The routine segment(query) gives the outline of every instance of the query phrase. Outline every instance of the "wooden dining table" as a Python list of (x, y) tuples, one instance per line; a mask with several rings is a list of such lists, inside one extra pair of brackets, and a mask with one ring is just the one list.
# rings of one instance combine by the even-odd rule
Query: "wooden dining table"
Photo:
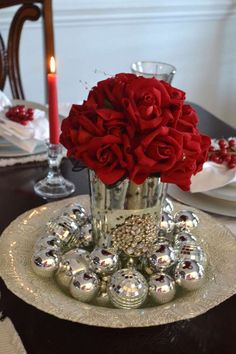
[[(121, 354), (140, 353), (167, 354), (171, 353), (180, 354), (198, 354), (205, 353), (236, 354), (236, 294), (202, 315), (191, 319), (153, 327), (117, 329), (89, 326), (57, 318), (47, 313), (43, 312), (28, 304), (8, 290), (2, 279), (0, 279), (0, 312), (11, 319), (26, 349), (28, 354), (63, 354), (68, 353)], [(4, 230), (12, 221), (25, 211), (35, 208), (50, 201), (41, 198), (34, 193), (34, 184), (46, 175), (47, 169), (47, 161), (24, 164), (17, 164), (12, 166), (0, 168), (0, 233)], [(236, 130), (198, 105), (192, 104), (197, 111), (200, 119), (199, 126), (200, 131), (216, 138), (236, 136)], [(63, 175), (76, 184), (76, 188), (74, 195), (89, 194), (87, 170), (85, 169), (79, 172), (73, 172), (71, 163), (68, 159), (64, 159), (61, 166)]]

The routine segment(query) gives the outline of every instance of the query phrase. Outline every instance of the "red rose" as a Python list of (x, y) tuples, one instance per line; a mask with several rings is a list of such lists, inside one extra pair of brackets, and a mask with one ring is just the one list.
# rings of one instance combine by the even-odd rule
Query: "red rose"
[(171, 183), (175, 184), (185, 191), (189, 191), (191, 182), (191, 177), (194, 172), (196, 168), (196, 161), (189, 159), (188, 158), (188, 162), (184, 161), (185, 160), (177, 162), (175, 166), (171, 170), (164, 172), (161, 176), (161, 181), (167, 183)]
[(181, 160), (179, 160), (173, 168), (161, 174), (161, 181), (169, 183), (173, 183), (177, 185), (184, 190), (187, 191), (190, 189), (191, 179), (191, 175), (195, 174), (201, 170), (204, 163), (207, 157), (208, 151), (211, 141), (209, 137), (202, 135), (198, 133), (194, 134), (188, 133), (183, 133), (183, 156)]
[(126, 131), (126, 123), (124, 113), (109, 109), (100, 109), (90, 101), (86, 101), (83, 105), (73, 105), (69, 115), (62, 123), (62, 133), (60, 139), (61, 143), (68, 149), (68, 156), (81, 161), (89, 168), (93, 169), (99, 178), (106, 184), (113, 184), (117, 182), (122, 178), (127, 175), (133, 164), (133, 159), (131, 153), (130, 143)]
[(113, 184), (117, 182), (122, 178), (127, 175), (128, 170), (132, 167), (133, 164), (132, 157), (129, 153), (129, 142), (126, 136), (123, 136), (122, 139), (118, 137), (111, 135), (107, 135), (102, 137), (95, 137), (90, 140), (86, 143), (78, 147), (76, 151), (77, 158), (78, 158), (86, 164), (88, 168), (93, 169), (98, 177), (106, 184)]
[(173, 126), (180, 131), (186, 132), (193, 133), (197, 132), (198, 117), (194, 109), (189, 105), (183, 105), (182, 109), (182, 113), (178, 120), (177, 119), (173, 125)]
[(148, 79), (130, 74), (121, 74), (99, 82), (90, 92), (87, 100), (81, 105), (73, 105), (69, 115), (62, 123), (62, 133), (60, 139), (61, 143), (68, 149), (68, 156), (80, 160), (89, 168), (93, 169), (99, 178), (106, 184), (113, 184), (126, 177), (140, 185), (150, 175), (160, 175), (163, 182), (175, 183), (185, 190), (189, 189), (191, 175), (200, 171), (206, 158), (210, 142), (209, 138), (200, 134), (197, 129), (197, 115), (190, 105), (184, 105), (185, 93), (182, 91), (154, 78)]
[(159, 81), (154, 78), (148, 78), (138, 77), (127, 84), (126, 90), (125, 90), (123, 102), (124, 102), (126, 111), (130, 119), (138, 126), (141, 131), (149, 129), (154, 129), (160, 126), (163, 126), (176, 120), (180, 114), (184, 99), (184, 92), (174, 88), (162, 81)]
[(207, 160), (208, 156), (209, 149), (211, 145), (211, 139), (210, 137), (205, 135), (201, 135), (201, 151), (196, 160), (196, 169), (194, 174), (195, 174), (201, 171), (203, 167), (204, 162)]
[(88, 101), (87, 99), (88, 104), (96, 104), (97, 108), (108, 108), (120, 111), (123, 111), (123, 105), (122, 101), (125, 96), (124, 92), (128, 81), (129, 83), (137, 77), (133, 74), (119, 74), (114, 77), (98, 82), (97, 86), (93, 87), (88, 96)]
[(131, 170), (130, 179), (132, 180), (137, 184), (143, 183), (146, 178), (150, 175), (155, 174), (160, 174), (172, 168), (178, 160), (182, 159), (183, 153), (183, 139), (182, 134), (172, 128), (162, 127), (147, 135), (140, 138), (140, 144), (136, 147), (134, 151), (134, 155), (136, 158), (136, 162), (132, 171)]

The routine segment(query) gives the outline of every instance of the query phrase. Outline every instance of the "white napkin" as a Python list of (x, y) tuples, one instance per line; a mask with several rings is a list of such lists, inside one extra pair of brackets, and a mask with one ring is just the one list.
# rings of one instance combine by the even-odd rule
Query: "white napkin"
[(33, 121), (29, 121), (27, 125), (24, 126), (16, 122), (10, 120), (5, 116), (6, 110), (4, 110), (5, 103), (9, 104), (5, 95), (0, 91), (0, 135), (7, 140), (27, 152), (32, 153), (35, 149), (38, 144), (44, 142), (49, 136), (49, 125), (44, 111), (36, 109), (33, 110)]
[(0, 90), (0, 110), (1, 112), (4, 108), (5, 107), (10, 106), (12, 105), (10, 101), (6, 95)]
[(217, 164), (210, 161), (206, 161), (203, 166), (203, 170), (191, 178), (191, 182), (190, 191), (193, 193), (200, 192), (204, 192), (225, 186), (226, 184), (236, 183), (236, 168), (230, 169), (224, 164)]

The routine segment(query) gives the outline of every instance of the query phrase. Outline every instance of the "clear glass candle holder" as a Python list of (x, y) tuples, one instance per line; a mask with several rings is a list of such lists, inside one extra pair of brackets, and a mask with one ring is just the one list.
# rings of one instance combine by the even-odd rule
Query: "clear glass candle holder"
[(44, 198), (51, 199), (56, 199), (65, 197), (71, 195), (75, 190), (75, 185), (71, 182), (65, 179), (61, 174), (60, 166), (63, 155), (62, 154), (62, 146), (59, 144), (52, 144), (48, 143), (48, 163), (49, 167), (47, 176), (43, 179), (37, 182), (34, 187), (35, 193), (39, 195)]
[(171, 64), (153, 61), (138, 61), (131, 64), (131, 70), (135, 75), (139, 76), (143, 76), (147, 78), (155, 77), (159, 80), (162, 80), (171, 83), (176, 72), (176, 68), (172, 65)]

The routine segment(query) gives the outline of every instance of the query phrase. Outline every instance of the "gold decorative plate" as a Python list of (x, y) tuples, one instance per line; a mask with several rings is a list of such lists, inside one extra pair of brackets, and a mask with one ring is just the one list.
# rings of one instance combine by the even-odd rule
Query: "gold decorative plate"
[[(236, 239), (231, 232), (213, 218), (202, 212), (188, 207), (187, 208), (196, 211), (200, 218), (200, 224), (195, 233), (208, 254), (208, 266), (206, 270), (207, 277), (204, 284), (199, 290), (192, 292), (186, 292), (180, 297), (175, 298), (172, 302), (159, 306), (130, 310), (115, 309), (96, 306), (79, 302), (64, 294), (58, 287), (53, 279), (45, 280), (34, 274), (31, 268), (30, 261), (33, 246), (37, 238), (43, 233), (46, 222), (53, 216), (60, 213), (60, 209), (65, 205), (76, 200), (89, 209), (89, 200), (87, 195), (47, 204), (27, 212), (16, 219), (3, 233), (0, 239), (0, 274), (9, 289), (16, 295), (28, 303), (43, 311), (60, 318), (89, 325), (118, 328), (154, 326), (191, 318), (204, 313), (236, 293)], [(183, 205), (175, 203), (175, 210), (185, 209)]]

